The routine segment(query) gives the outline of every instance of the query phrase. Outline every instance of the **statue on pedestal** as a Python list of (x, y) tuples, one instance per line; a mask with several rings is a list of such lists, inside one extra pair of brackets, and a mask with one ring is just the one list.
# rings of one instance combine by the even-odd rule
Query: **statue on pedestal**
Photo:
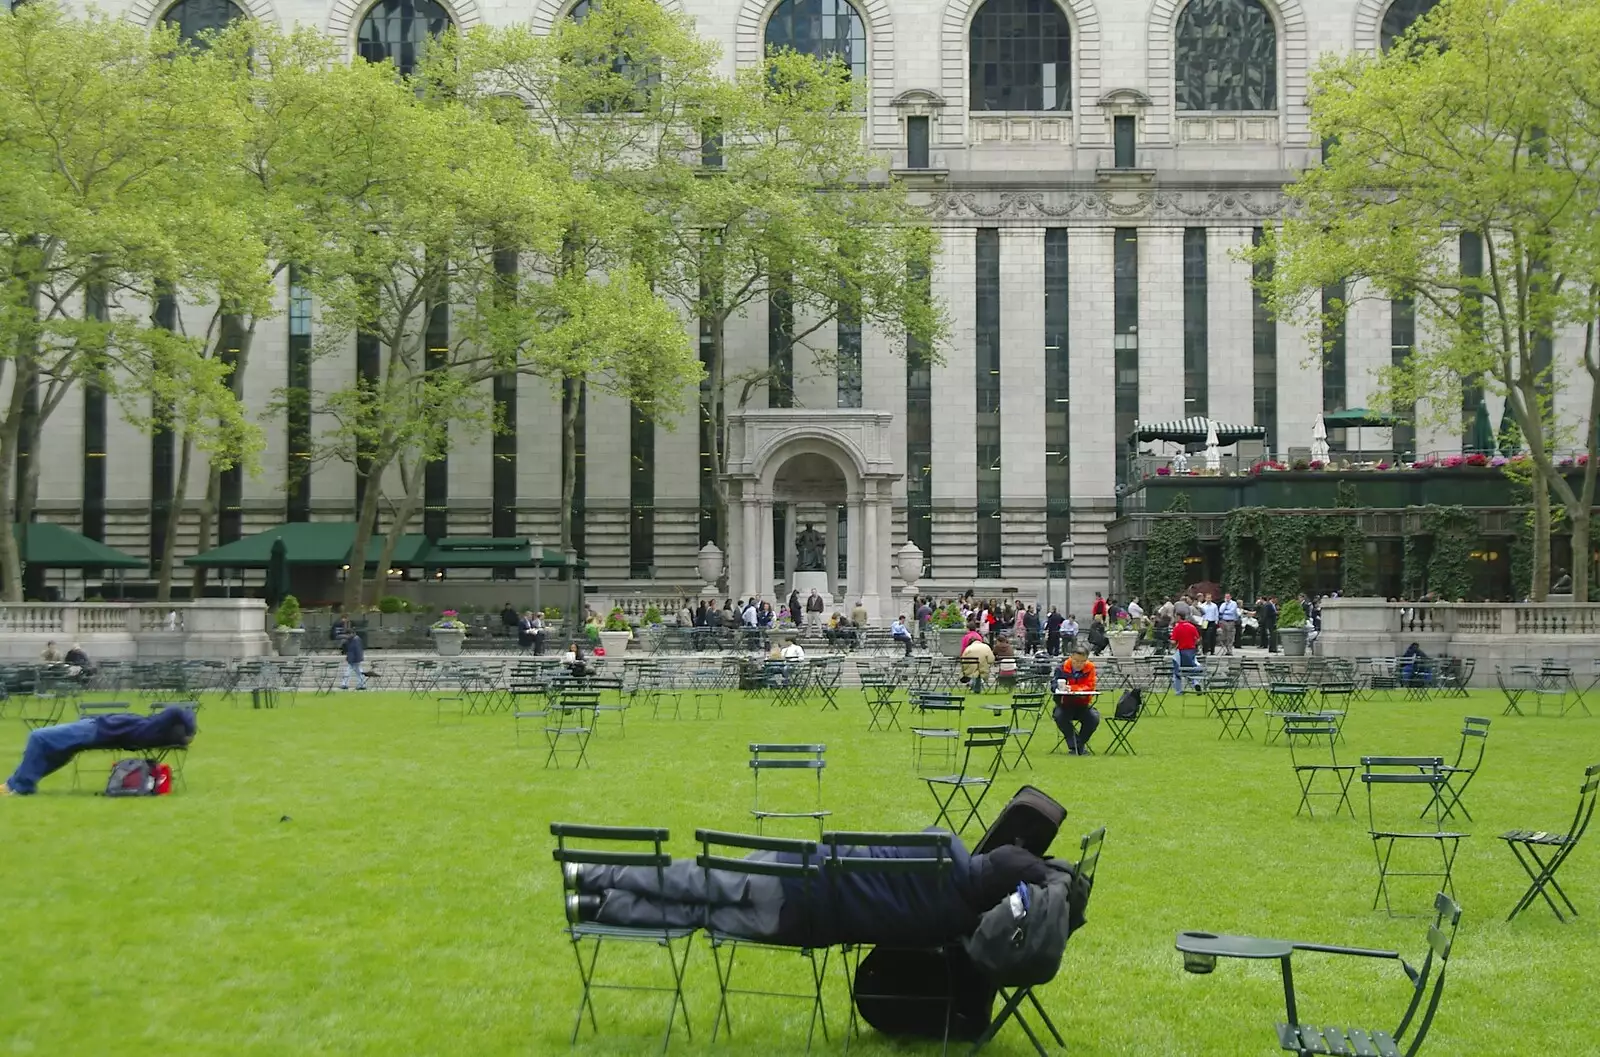
[(797, 558), (795, 567), (797, 572), (825, 572), (825, 539), (809, 522), (805, 528), (795, 539)]

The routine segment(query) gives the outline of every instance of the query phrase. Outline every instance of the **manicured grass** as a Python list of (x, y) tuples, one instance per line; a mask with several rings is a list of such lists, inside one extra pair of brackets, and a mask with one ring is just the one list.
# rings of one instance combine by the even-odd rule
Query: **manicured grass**
[[(921, 828), (933, 819), (933, 801), (910, 767), (910, 734), (867, 732), (863, 699), (847, 692), (837, 714), (729, 694), (722, 720), (654, 720), (635, 709), (623, 739), (609, 720), (591, 745), (593, 770), (544, 770), (537, 735), (517, 747), (506, 715), (436, 725), (434, 703), (391, 693), (347, 694), (260, 712), (207, 700), (184, 794), (121, 802), (70, 791), (70, 769), (47, 782), (39, 796), (0, 801), (0, 1053), (86, 1055), (151, 1044), (170, 1054), (551, 1054), (565, 1051), (579, 988), (565, 936), (548, 826), (553, 819), (670, 826), (678, 854), (690, 854), (696, 825), (748, 831), (751, 786), (746, 747), (750, 740), (819, 740), (829, 744), (824, 796), (838, 828)], [(1425, 923), (1370, 911), (1377, 874), (1357, 781), (1357, 821), (1293, 818), (1298, 796), (1286, 749), (1257, 742), (1218, 743), (1216, 720), (1150, 717), (1136, 731), (1137, 758), (1048, 756), (1055, 732), (1041, 728), (1032, 773), (1004, 774), (992, 806), (1023, 781), (1040, 785), (1070, 809), (1057, 853), (1071, 855), (1082, 832), (1109, 827), (1088, 926), (1073, 938), (1057, 981), (1039, 992), (1076, 1055), (1272, 1054), (1283, 998), (1274, 966), (1224, 962), (1208, 978), (1184, 974), (1172, 940), (1184, 928), (1397, 948), (1420, 964)], [(1505, 924), (1526, 880), (1496, 835), (1510, 827), (1565, 828), (1584, 766), (1600, 760), (1600, 719), (1501, 719), (1498, 694), (1461, 701), (1354, 703), (1340, 755), (1453, 753), (1463, 715), (1494, 716), (1485, 767), (1467, 797), (1475, 819), (1455, 868), (1464, 917), (1440, 1015), (1425, 1054), (1594, 1053), (1592, 990), (1600, 969), (1600, 835), (1576, 853), (1561, 879), (1584, 916), (1562, 927), (1542, 905)], [(1303, 1015), (1316, 1021), (1392, 1029), (1408, 993), (1394, 963), (1304, 956), (1295, 962)], [(601, 1035), (582, 1035), (579, 1053), (654, 1053), (666, 1006), (658, 997), (601, 995)], [(803, 1003), (742, 999), (725, 1053), (798, 1053), (806, 1030)], [(709, 953), (698, 939), (689, 965), (694, 1041), (674, 1036), (674, 1051), (708, 1050), (715, 989)], [(797, 957), (748, 955), (746, 981), (794, 990), (806, 971)], [(817, 1052), (839, 1051), (847, 1007), (841, 974), (830, 967), (829, 1018), (834, 1037)], [(666, 963), (647, 947), (617, 960), (662, 979)], [(7, 769), (22, 746), (22, 728), (9, 721), (1, 729)], [(1031, 1053), (1020, 1031), (1008, 1026), (991, 1052)], [(1399, 896), (1421, 912), (1432, 894), (1417, 883)], [(903, 1053), (867, 1032), (860, 1052)]]

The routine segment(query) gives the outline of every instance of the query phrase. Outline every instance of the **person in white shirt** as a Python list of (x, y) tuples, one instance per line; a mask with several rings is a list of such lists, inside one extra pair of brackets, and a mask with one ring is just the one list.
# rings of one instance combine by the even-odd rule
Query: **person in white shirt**
[(1221, 646), (1225, 655), (1232, 655), (1234, 643), (1237, 637), (1241, 614), (1240, 606), (1232, 597), (1231, 593), (1225, 593), (1224, 600), (1218, 608), (1219, 629), (1218, 633)]
[(1145, 615), (1137, 597), (1134, 597), (1129, 603), (1127, 609), (1128, 615), (1130, 620), (1136, 622), (1141, 621)]
[(791, 641), (782, 649), (782, 658), (786, 661), (801, 661), (805, 659), (805, 653), (798, 641)]
[(898, 616), (891, 626), (891, 636), (898, 643), (903, 643), (905, 656), (909, 657), (912, 652), (912, 638), (904, 616)]
[(1214, 654), (1217, 642), (1218, 606), (1211, 596), (1206, 595), (1200, 607), (1201, 616), (1203, 621), (1203, 646), (1205, 654), (1209, 655)]

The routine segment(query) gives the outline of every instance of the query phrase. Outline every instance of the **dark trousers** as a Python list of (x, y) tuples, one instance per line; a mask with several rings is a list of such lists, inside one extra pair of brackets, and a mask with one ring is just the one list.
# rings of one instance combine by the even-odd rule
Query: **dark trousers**
[[(579, 891), (605, 897), (597, 918), (607, 924), (643, 927), (710, 927), (718, 931), (756, 940), (777, 936), (783, 900), (782, 884), (777, 878), (701, 868), (691, 859), (677, 859), (660, 871), (653, 867), (583, 866), (578, 885)], [(770, 859), (770, 853), (756, 853), (752, 859)]]
[(1057, 704), (1053, 712), (1053, 718), (1064, 739), (1069, 751), (1075, 754), (1082, 754), (1086, 749), (1087, 742), (1099, 725), (1101, 717), (1098, 711), (1093, 706), (1076, 704)]
[(1258, 634), (1262, 641), (1262, 645), (1270, 652), (1276, 652), (1278, 648), (1277, 630), (1275, 621), (1265, 621), (1260, 623)]
[(1208, 655), (1213, 654), (1216, 648), (1217, 636), (1217, 623), (1213, 621), (1209, 623), (1202, 631), (1202, 644), (1204, 653)]
[(896, 641), (901, 642), (904, 647), (904, 655), (908, 657), (911, 656), (913, 649), (913, 641), (909, 635), (903, 638), (897, 638)]
[(1047, 633), (1046, 642), (1046, 651), (1052, 656), (1059, 656), (1061, 647), (1061, 637), (1059, 631), (1052, 631)]

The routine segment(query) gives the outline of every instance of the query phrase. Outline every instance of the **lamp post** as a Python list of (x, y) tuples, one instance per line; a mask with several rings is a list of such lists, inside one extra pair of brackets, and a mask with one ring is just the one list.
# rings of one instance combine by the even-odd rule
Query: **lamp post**
[(1043, 566), (1045, 583), (1045, 614), (1049, 611), (1052, 601), (1052, 569), (1055, 559), (1055, 549), (1047, 543), (1041, 549), (1041, 558)]
[(1075, 553), (1073, 541), (1070, 536), (1065, 538), (1060, 546), (1060, 558), (1063, 569), (1064, 587), (1064, 607), (1067, 613), (1071, 613), (1070, 598), (1070, 584), (1071, 568), (1074, 561)]

